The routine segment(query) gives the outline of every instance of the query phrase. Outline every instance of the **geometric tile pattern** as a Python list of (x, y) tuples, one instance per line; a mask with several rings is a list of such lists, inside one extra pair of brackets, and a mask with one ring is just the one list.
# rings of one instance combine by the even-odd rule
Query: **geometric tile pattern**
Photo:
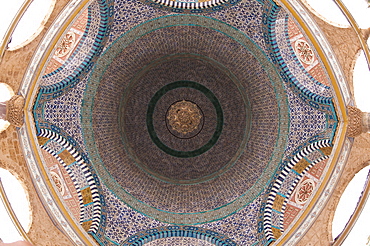
[[(257, 1), (253, 0), (252, 1), (248, 0), (248, 1), (238, 3), (231, 8), (229, 8), (211, 13), (204, 14), (202, 15), (217, 19), (234, 27), (254, 39), (254, 41), (259, 47), (265, 51), (265, 47), (266, 45), (263, 38), (263, 33), (261, 28), (262, 16), (260, 13), (267, 9), (271, 8), (270, 0)], [(107, 48), (114, 42), (116, 38), (120, 36), (136, 26), (142, 24), (151, 19), (168, 15), (168, 12), (159, 10), (151, 7), (146, 4), (142, 4), (137, 0), (128, 1), (122, 0), (116, 0), (114, 5), (115, 7), (115, 22), (110, 31), (110, 38), (107, 43)], [(131, 17), (135, 15), (135, 19)]]
[[(76, 220), (79, 221), (82, 213), (81, 210), (81, 202), (80, 198), (81, 196), (78, 187), (73, 180), (74, 176), (70, 176), (67, 171), (57, 159), (51, 154), (45, 150), (47, 147), (42, 149), (42, 153), (49, 171), (52, 174), (53, 172), (52, 179), (58, 187), (62, 187), (59, 190), (68, 208), (71, 212)], [(52, 140), (48, 140), (51, 142)]]
[(221, 220), (201, 225), (204, 228), (219, 232), (225, 234), (239, 245), (252, 245), (257, 242), (258, 220), (257, 222), (259, 212), (260, 212), (262, 201), (261, 197), (264, 193), (256, 199), (251, 203), (239, 211), (234, 214), (227, 217)]
[[(49, 152), (61, 163), (71, 179), (79, 197), (80, 223), (101, 245), (122, 245), (135, 243), (153, 245), (210, 245), (262, 245), (277, 239), (299, 214), (310, 196), (300, 195), (301, 205), (296, 200), (296, 188), (307, 180), (311, 180), (318, 186), (325, 169), (325, 165), (335, 131), (337, 121), (332, 101), (332, 93), (327, 75), (311, 44), (304, 34), (287, 14), (285, 10), (278, 7), (271, 0), (221, 1), (217, 2), (218, 6), (200, 3), (170, 2), (161, 2), (163, 10), (149, 6), (155, 2), (148, 0), (145, 5), (135, 0), (129, 1), (120, 0), (110, 1), (92, 1), (88, 9), (77, 18), (71, 29), (77, 37), (73, 47), (61, 61), (55, 58), (56, 64), (50, 63), (45, 75), (41, 80), (42, 88), (34, 108), (34, 114), (41, 147)], [(131, 208), (117, 197), (111, 190), (102, 185), (87, 154), (81, 127), (81, 105), (84, 104), (83, 93), (91, 88), (85, 86), (92, 75), (91, 71), (100, 55), (123, 34), (132, 35), (131, 30), (138, 25), (143, 25), (156, 18), (162, 19), (170, 14), (165, 9), (179, 13), (196, 13), (203, 12), (204, 19), (214, 19), (231, 27), (229, 36), (241, 37), (246, 34), (274, 65), (270, 69), (277, 69), (284, 81), (280, 86), (285, 90), (289, 109), (286, 114), (289, 130), (287, 146), (283, 148), (284, 156), (274, 161), (280, 167), (273, 178), (265, 181), (258, 194), (252, 197), (250, 203), (242, 202), (233, 213), (218, 213), (220, 219), (194, 226), (176, 225), (161, 222)], [(300, 59), (295, 45), (297, 40), (311, 47), (312, 55), (305, 60)], [(147, 45), (155, 39), (146, 41), (136, 52), (153, 47)], [(197, 19), (200, 15), (177, 15), (181, 18)], [(230, 46), (222, 43), (228, 49), (233, 50), (236, 46), (230, 42)], [(232, 191), (239, 180), (226, 187)], [(303, 190), (310, 192), (310, 186), (304, 186)], [(57, 169), (51, 169), (56, 174), (62, 177)], [(217, 47), (214, 43), (204, 47)], [(55, 177), (55, 181), (59, 186), (60, 180)], [(168, 200), (176, 205), (176, 199)], [(183, 193), (177, 191), (179, 199)], [(209, 193), (211, 199), (216, 196)], [(253, 158), (261, 158), (259, 154)], [(128, 171), (120, 167), (120, 171)]]
[[(235, 201), (237, 197), (236, 192), (242, 194), (246, 192), (249, 185), (244, 185), (248, 182), (253, 183), (249, 178), (258, 179), (256, 175), (242, 175), (241, 171), (245, 172), (246, 163), (251, 167), (256, 168), (254, 174), (262, 170), (258, 166), (267, 162), (263, 160), (267, 152), (276, 151), (273, 158), (277, 161), (267, 160), (268, 162), (278, 164), (282, 154), (285, 148), (283, 139), (286, 135), (282, 132), (287, 128), (284, 122), (288, 121), (285, 106), (287, 102), (284, 94), (282, 84), (277, 82), (272, 86), (276, 87), (275, 91), (280, 95), (276, 98), (280, 101), (280, 112), (279, 116), (281, 137), (276, 140), (281, 142), (276, 145), (270, 145), (271, 141), (275, 143), (277, 128), (268, 127), (269, 123), (275, 119), (271, 115), (276, 114), (278, 111), (273, 112), (271, 107), (263, 107), (258, 109), (261, 102), (266, 103), (271, 101), (274, 97), (266, 98), (267, 93), (273, 92), (271, 86), (266, 87), (270, 82), (266, 76), (265, 72), (259, 68), (256, 77), (248, 75), (249, 81), (245, 80), (243, 76), (237, 76), (240, 80), (244, 79), (246, 84), (250, 89), (246, 92), (251, 95), (256, 103), (253, 107), (253, 114), (255, 117), (255, 125), (251, 126), (260, 130), (250, 131), (258, 137), (250, 137), (250, 147), (245, 148), (251, 154), (246, 154), (238, 159), (236, 164), (231, 168), (236, 168), (239, 172), (231, 172), (227, 175), (221, 175), (210, 182), (204, 182), (200, 185), (186, 186), (174, 186), (168, 187), (164, 193), (162, 189), (153, 189), (149, 187), (162, 187), (162, 185), (152, 177), (141, 177), (140, 171), (131, 171), (136, 165), (130, 165), (132, 159), (123, 156), (125, 147), (120, 148), (122, 140), (119, 134), (113, 134), (120, 128), (114, 127), (116, 117), (115, 113), (117, 105), (121, 96), (121, 86), (130, 81), (130, 77), (124, 79), (116, 74), (135, 74), (136, 68), (148, 64), (141, 61), (145, 59), (151, 59), (153, 53), (157, 51), (162, 54), (162, 37), (166, 37), (168, 43), (167, 49), (179, 52), (198, 53), (213, 56), (212, 59), (227, 59), (229, 64), (235, 64), (235, 66), (229, 65), (230, 69), (235, 68), (234, 74), (239, 75), (236, 71), (242, 73), (246, 72), (246, 65), (235, 61), (243, 62), (254, 58), (248, 55), (249, 59), (236, 58), (230, 61), (231, 55), (226, 55), (229, 49), (223, 50), (218, 49), (220, 53), (213, 53), (211, 49), (216, 49), (215, 45), (207, 44), (214, 39), (202, 40), (205, 42), (194, 42), (203, 37), (202, 33), (207, 31), (207, 35), (214, 35), (217, 37), (224, 37), (221, 33), (212, 30), (208, 30), (208, 26), (216, 27), (222, 30), (222, 32), (230, 32), (234, 35), (235, 31), (222, 23), (216, 25), (217, 21), (212, 19), (196, 16), (175, 16), (177, 15), (164, 18), (158, 18), (144, 24), (138, 28), (133, 29), (130, 33), (131, 37), (135, 37), (137, 32), (139, 36), (143, 29), (156, 27), (156, 29), (142, 38), (145, 41), (149, 36), (153, 45), (136, 45), (142, 41), (139, 39), (134, 42), (124, 38), (117, 40), (109, 50), (106, 50), (93, 73), (85, 94), (84, 103), (84, 108), (82, 114), (82, 124), (86, 133), (84, 137), (85, 141), (92, 163), (98, 168), (98, 172), (104, 183), (108, 183), (112, 174), (117, 182), (110, 188), (125, 201), (140, 211), (145, 211), (150, 216), (173, 223), (186, 224), (190, 224), (214, 220), (218, 218), (213, 216), (223, 214), (228, 215), (233, 210), (237, 208)], [(263, 59), (263, 63), (265, 67), (271, 65), (259, 48), (254, 45), (246, 36), (242, 35), (237, 37), (243, 45), (253, 52), (254, 56), (259, 59)], [(241, 196), (244, 201), (238, 204), (248, 203), (256, 197), (253, 195), (259, 193), (262, 189), (252, 188), (248, 191), (248, 196), (245, 195)], [(113, 65), (107, 70), (103, 68), (113, 60), (114, 56), (109, 54), (116, 54), (124, 51), (125, 55), (121, 54), (120, 58), (127, 58), (125, 63), (119, 61), (118, 56), (113, 62), (117, 62), (117, 66)], [(224, 185), (217, 190), (215, 185), (225, 178), (226, 180), (221, 183), (230, 182), (232, 173), (238, 175), (233, 182), (235, 185)], [(120, 172), (113, 170), (113, 168), (118, 168), (114, 163), (120, 163), (125, 166), (123, 175), (127, 175), (127, 178), (120, 177)], [(198, 35), (193, 34), (184, 39), (177, 38), (175, 34), (180, 32), (182, 27), (182, 32), (187, 32), (198, 33)], [(238, 43), (231, 39), (226, 40), (232, 42), (234, 49), (238, 49), (243, 56), (248, 54)], [(134, 59), (132, 64), (136, 64), (140, 62), (140, 65), (131, 67), (128, 61), (130, 54), (143, 54)], [(128, 197), (128, 194), (121, 187), (123, 186), (137, 197), (141, 197), (140, 201), (133, 203), (132, 196)], [(89, 115), (96, 110), (107, 107), (105, 105), (111, 105), (105, 110), (100, 110), (98, 116), (91, 121)], [(213, 191), (218, 190), (219, 195), (219, 199), (205, 199), (205, 196), (212, 196)], [(261, 187), (260, 184), (264, 186), (267, 184), (267, 179), (261, 177), (255, 187)], [(275, 81), (279, 80), (272, 66), (267, 76), (275, 76), (277, 80), (272, 80)], [(248, 67), (253, 71), (258, 66), (258, 62), (249, 63)], [(106, 71), (109, 76), (105, 75), (103, 80), (99, 80), (100, 75), (99, 71)], [(92, 123), (95, 124), (95, 122), (103, 124), (100, 128), (97, 124), (93, 131), (89, 130)], [(132, 44), (127, 49), (134, 47), (134, 52), (128, 52), (126, 53), (124, 49), (128, 44)], [(178, 217), (172, 212), (181, 213), (187, 212), (187, 216)], [(98, 90), (97, 81), (104, 85), (103, 89)], [(266, 131), (274, 131), (274, 134), (262, 134)], [(183, 191), (181, 197), (178, 196), (178, 188)], [(134, 183), (139, 183), (144, 184), (141, 189)], [(183, 71), (176, 71), (175, 75), (182, 74)], [(97, 151), (93, 150), (95, 145), (100, 147)], [(170, 201), (181, 199), (177, 204)], [(202, 24), (204, 26), (193, 26), (193, 23), (198, 24)], [(157, 47), (151, 54), (151, 47)], [(264, 121), (264, 124), (258, 124), (259, 120)], [(102, 163), (101, 156), (106, 156), (102, 159), (107, 163)], [(201, 190), (208, 191), (197, 195)], [(268, 149), (268, 151), (262, 151), (262, 147)], [(116, 158), (122, 158), (126, 161), (120, 161)], [(170, 40), (172, 37), (176, 38), (173, 42)], [(228, 190), (233, 186), (232, 193)], [(225, 203), (230, 203), (226, 206), (222, 207)], [(184, 48), (189, 47), (189, 52)], [(266, 81), (266, 83), (260, 83), (260, 81)], [(120, 96), (110, 97), (116, 94)], [(236, 185), (242, 189), (236, 189)], [(195, 192), (189, 192), (191, 188)], [(178, 25), (172, 26), (174, 22)], [(244, 69), (239, 70), (243, 65)], [(109, 146), (116, 146), (110, 149)], [(141, 115), (137, 113), (137, 118)], [(208, 187), (208, 183), (213, 185)], [(224, 191), (222, 195), (219, 191)], [(219, 42), (225, 46), (225, 43)], [(93, 105), (95, 108), (89, 108)], [(270, 168), (265, 170), (269, 172)], [(105, 174), (99, 172), (102, 170)], [(185, 206), (181, 204), (190, 204)], [(217, 206), (221, 208), (216, 210)], [(204, 45), (205, 49), (201, 49)], [(258, 93), (262, 91), (266, 93)], [(122, 170), (122, 166), (118, 167)], [(167, 182), (166, 186), (170, 186)], [(107, 173), (107, 170), (112, 170)], [(122, 186), (117, 186), (117, 183)]]
[[(166, 227), (152, 228), (143, 232), (134, 235), (129, 238), (122, 244), (123, 246), (138, 245), (142, 245), (157, 239), (177, 237), (190, 238), (195, 238), (207, 241), (214, 245), (227, 246), (236, 246), (237, 244), (230, 239), (223, 235), (217, 232), (198, 227), (192, 226), (168, 226)], [(153, 245), (159, 245), (158, 244), (151, 244)]]
[[(109, 240), (121, 245), (125, 239), (141, 231), (144, 231), (149, 228), (154, 228), (162, 226), (169, 226), (170, 224), (163, 223), (146, 216), (130, 208), (123, 202), (118, 199), (110, 190), (103, 186), (104, 194), (106, 201), (108, 212), (105, 234)], [(236, 213), (222, 220), (200, 225), (203, 228), (222, 233), (229, 236), (238, 245), (252, 245), (256, 240), (256, 234), (257, 232), (255, 226), (258, 223), (256, 219), (260, 209), (261, 199), (257, 199)], [(173, 245), (171, 244), (162, 244), (165, 245)], [(194, 246), (198, 244), (190, 244)], [(157, 241), (153, 241), (154, 244)]]
[[(79, 154), (68, 141), (57, 134), (48, 130), (42, 129), (38, 137), (45, 138), (49, 138), (52, 142), (53, 140), (65, 148), (59, 155), (53, 151), (44, 146), (39, 146), (46, 150), (50, 153), (54, 155), (57, 159), (63, 166), (71, 177), (74, 183), (79, 196), (81, 211), (85, 212), (81, 214), (80, 224), (81, 223), (86, 221), (86, 209), (94, 208), (94, 212), (90, 215), (88, 220), (92, 221), (92, 226), (89, 230), (93, 233), (97, 231), (100, 221), (101, 209), (100, 196), (98, 190), (96, 186), (94, 177), (92, 176), (82, 158)], [(80, 167), (84, 174), (88, 187), (82, 187), (78, 184), (70, 167), (73, 164)], [(63, 161), (67, 159), (67, 163)]]
[[(309, 201), (310, 197), (314, 191), (315, 186), (320, 182), (321, 175), (323, 174), (322, 170), (324, 169), (329, 159), (325, 159), (317, 163), (306, 172), (295, 187), (291, 193), (290, 197), (287, 202), (283, 217), (283, 222), (282, 231), (287, 229), (294, 220), (298, 215), (301, 210), (302, 210), (304, 205)], [(306, 184), (307, 187), (306, 190), (304, 189)], [(303, 197), (303, 200), (298, 200)], [(315, 151), (318, 153), (321, 151)]]
[[(73, 58), (73, 55), (78, 53), (77, 47), (83, 36), (86, 29), (88, 17), (88, 9), (87, 9), (81, 13), (68, 32), (69, 35), (74, 38), (69, 43), (66, 39), (58, 45), (59, 50), (65, 51), (61, 54), (63, 55), (58, 55), (57, 52), (55, 53), (49, 62), (45, 70), (44, 76), (51, 76), (52, 71), (54, 73), (58, 72), (63, 69), (65, 64), (71, 62)], [(46, 81), (44, 81), (43, 85), (46, 85)], [(47, 82), (51, 82), (54, 80), (50, 80)]]
[(80, 110), (82, 102), (83, 92), (85, 88), (86, 83), (83, 83), (88, 79), (85, 78), (73, 88), (59, 97), (52, 100), (46, 101), (43, 106), (43, 119), (49, 123), (59, 128), (64, 129), (66, 133), (74, 139), (84, 151), (84, 144), (82, 136), (81, 126), (80, 121)]
[[(330, 148), (331, 145), (329, 140), (324, 140), (313, 143), (302, 150), (295, 156), (294, 156), (281, 172), (273, 185), (269, 195), (268, 196), (264, 211), (264, 217), (263, 221), (265, 234), (267, 242), (270, 242), (279, 238), (284, 230), (284, 213), (287, 208), (288, 199), (292, 196), (292, 193), (298, 182), (301, 182), (308, 179), (304, 176), (312, 167), (330, 157), (322, 153), (321, 149)], [(306, 156), (311, 155), (314, 151), (322, 155), (315, 160), (311, 161), (306, 159)], [(289, 205), (288, 211), (294, 213)], [(309, 197), (306, 197), (304, 203), (309, 199)], [(311, 188), (309, 195), (314, 191)], [(313, 183), (314, 187), (317, 183)], [(300, 212), (296, 210), (295, 213)]]
[(306, 102), (297, 94), (293, 92), (291, 88), (286, 88), (287, 93), (290, 107), (290, 129), (288, 142), (287, 147), (285, 152), (285, 156), (289, 156), (296, 148), (305, 142), (309, 139), (320, 134), (321, 134), (321, 139), (326, 139), (331, 137), (332, 131), (329, 129), (327, 129), (327, 112), (319, 110), (311, 106)]
[[(289, 38), (288, 21), (288, 15), (281, 11), (278, 15), (275, 27), (276, 29), (272, 37), (274, 41), (274, 52), (276, 57), (286, 76), (288, 76), (291, 81), (306, 95), (317, 102), (327, 103), (331, 101), (332, 92), (330, 87), (319, 82), (310, 75), (307, 70), (311, 67), (304, 68), (292, 46), (292, 42), (296, 41), (297, 37), (308, 44), (308, 40), (304, 38), (302, 32), (291, 39)], [(322, 73), (320, 77), (321, 81), (328, 81), (327, 76)], [(318, 61), (317, 62), (312, 64), (318, 65)], [(314, 51), (310, 47), (310, 50)]]
[(107, 210), (107, 217), (105, 229), (104, 233), (104, 237), (115, 243), (121, 245), (129, 237), (141, 231), (144, 231), (150, 228), (156, 228), (156, 227), (169, 225), (153, 219), (142, 214), (134, 210), (128, 206), (123, 202), (116, 197), (112, 192), (103, 185), (103, 188)]

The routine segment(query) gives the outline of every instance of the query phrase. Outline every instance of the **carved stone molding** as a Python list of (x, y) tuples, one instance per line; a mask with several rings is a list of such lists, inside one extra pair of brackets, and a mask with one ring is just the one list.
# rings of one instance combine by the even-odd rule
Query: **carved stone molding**
[(24, 121), (24, 115), (23, 111), (24, 103), (24, 98), (20, 95), (15, 95), (7, 102), (6, 113), (6, 120), (11, 124), (17, 127), (21, 127), (23, 125)]
[(363, 112), (359, 109), (355, 107), (351, 106), (347, 106), (349, 121), (347, 132), (347, 136), (350, 137), (355, 137), (360, 135), (361, 133), (370, 132), (370, 113)]

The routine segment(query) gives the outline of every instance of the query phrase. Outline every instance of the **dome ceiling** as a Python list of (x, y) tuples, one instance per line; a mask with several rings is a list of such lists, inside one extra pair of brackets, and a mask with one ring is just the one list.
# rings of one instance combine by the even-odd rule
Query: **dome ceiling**
[[(100, 245), (143, 245), (172, 245), (177, 241), (191, 244), (195, 241), (219, 245), (263, 245), (280, 237), (309, 200), (294, 193), (295, 187), (320, 186), (322, 177), (326, 172), (338, 122), (333, 100), (336, 96), (320, 59), (312, 44), (288, 12), (272, 1), (212, 2), (187, 3), (177, 2), (129, 2), (117, 0), (113, 2), (91, 1), (87, 9), (77, 16), (64, 38), (69, 42), (60, 55), (60, 46), (45, 68), (36, 90), (38, 94), (33, 107), (34, 124), (41, 155), (51, 163), (45, 166), (46, 174), (52, 169), (54, 178), (58, 164), (65, 176), (56, 179), (61, 183), (72, 185), (78, 196), (62, 198), (69, 204), (75, 204), (71, 215)], [(76, 213), (76, 203), (80, 212)]]
[[(142, 33), (142, 29), (147, 30), (146, 34), (139, 37), (131, 35), (133, 41), (121, 37), (101, 55), (87, 85), (90, 89), (84, 96), (84, 104), (82, 108), (82, 121), (87, 151), (91, 153), (90, 158), (103, 182), (108, 184), (112, 177), (116, 182), (110, 189), (124, 201), (136, 209), (159, 220), (179, 224), (191, 224), (216, 220), (245, 206), (259, 194), (271, 178), (283, 153), (288, 131), (288, 109), (287, 98), (277, 72), (267, 58), (249, 38), (244, 35), (238, 41), (222, 33), (235, 31), (226, 25), (215, 20), (198, 17), (183, 19), (176, 15), (149, 21), (131, 32)], [(173, 129), (166, 117), (170, 108), (183, 100), (191, 102), (199, 109), (202, 122), (198, 123), (200, 129), (184, 134)], [(133, 202), (128, 196), (133, 196), (138, 200)], [(263, 65), (270, 68), (267, 73)], [(203, 26), (193, 26), (202, 22)], [(219, 30), (212, 29), (217, 25)], [(148, 30), (148, 26), (156, 29)]]

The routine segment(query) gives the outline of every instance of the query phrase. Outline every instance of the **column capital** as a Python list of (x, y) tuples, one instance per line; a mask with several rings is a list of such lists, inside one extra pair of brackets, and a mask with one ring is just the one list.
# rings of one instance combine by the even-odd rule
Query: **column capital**
[(6, 113), (6, 120), (11, 124), (17, 127), (21, 127), (23, 125), (24, 121), (24, 115), (23, 110), (24, 104), (24, 100), (23, 96), (19, 95), (14, 95), (8, 102), (7, 100)]
[(359, 109), (353, 106), (347, 106), (347, 109), (349, 121), (347, 131), (347, 136), (350, 137), (355, 137), (360, 135), (361, 133), (370, 132), (370, 113), (364, 112), (363, 112)]

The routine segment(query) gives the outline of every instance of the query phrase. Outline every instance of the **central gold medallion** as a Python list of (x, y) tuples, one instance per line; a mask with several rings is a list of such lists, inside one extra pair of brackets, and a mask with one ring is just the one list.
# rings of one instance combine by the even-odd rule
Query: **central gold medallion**
[(202, 117), (199, 109), (196, 104), (188, 101), (182, 100), (172, 105), (168, 113), (167, 118), (172, 129), (180, 133), (185, 134), (189, 133), (197, 129)]

